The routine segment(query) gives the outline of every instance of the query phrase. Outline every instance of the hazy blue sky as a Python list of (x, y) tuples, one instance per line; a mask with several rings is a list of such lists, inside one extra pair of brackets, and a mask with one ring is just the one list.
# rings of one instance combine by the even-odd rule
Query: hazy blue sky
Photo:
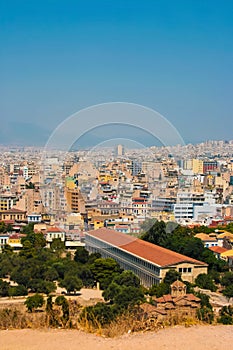
[(0, 113), (1, 119), (0, 142), (10, 142), (19, 139), (19, 133), (25, 141), (28, 130), (33, 137), (25, 142), (33, 140), (37, 129), (45, 136), (68, 116), (85, 107), (104, 102), (116, 101), (133, 102), (153, 108), (166, 117), (178, 130), (186, 142), (196, 142), (206, 139), (233, 139), (232, 129), (233, 85), (233, 0), (220, 0), (82, 0), (42, 0), (38, 1), (12, 0), (0, 0), (0, 86)]

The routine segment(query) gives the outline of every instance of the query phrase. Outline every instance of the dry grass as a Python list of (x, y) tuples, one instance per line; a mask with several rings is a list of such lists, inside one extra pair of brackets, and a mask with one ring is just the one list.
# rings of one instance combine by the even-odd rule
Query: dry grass
[(100, 335), (104, 334), (102, 333), (103, 329), (99, 321), (93, 315), (91, 322), (89, 318), (88, 320), (88, 316), (87, 312), (84, 312), (81, 319), (79, 318), (77, 322), (77, 328), (81, 329), (86, 332), (90, 333), (94, 333)]
[(123, 335), (123, 334), (145, 330), (145, 326), (146, 324), (144, 319), (138, 320), (135, 316), (135, 315), (129, 313), (118, 317), (117, 319), (113, 321), (107, 326), (102, 330), (102, 334), (107, 337), (115, 337)]
[(46, 326), (46, 316), (44, 312), (30, 313), (32, 314), (26, 313), (26, 311), (20, 306), (13, 306), (15, 307), (7, 308), (2, 308), (0, 311), (0, 329), (17, 329), (30, 328), (34, 329), (38, 328), (42, 328)]
[(187, 327), (202, 323), (195, 318), (187, 317), (183, 317), (176, 315), (161, 321), (152, 318), (147, 319), (137, 310), (123, 314), (106, 326), (101, 326), (101, 323), (95, 318), (91, 316), (91, 321), (87, 314), (80, 319), (80, 314), (83, 308), (79, 303), (72, 301), (69, 302), (70, 308), (70, 322), (67, 322), (66, 326), (62, 325), (61, 320), (61, 312), (60, 307), (54, 305), (53, 314), (53, 323), (50, 322), (49, 316), (43, 309), (38, 312), (29, 313), (23, 304), (7, 306), (0, 308), (0, 329), (21, 329), (25, 328), (38, 329), (48, 327), (55, 328), (60, 327), (80, 329), (86, 332), (96, 334), (107, 337), (117, 337), (127, 333), (136, 332), (156, 331), (161, 328), (179, 325)]

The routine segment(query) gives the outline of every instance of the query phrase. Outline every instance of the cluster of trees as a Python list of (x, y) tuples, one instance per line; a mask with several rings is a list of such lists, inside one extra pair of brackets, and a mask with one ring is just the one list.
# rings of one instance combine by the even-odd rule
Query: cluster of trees
[[(195, 281), (195, 284), (201, 288), (208, 289), (215, 292), (220, 284), (224, 289), (223, 294), (228, 297), (233, 297), (232, 277), (233, 273), (228, 271), (229, 267), (225, 261), (217, 259), (209, 249), (204, 247), (202, 241), (194, 236), (198, 231), (206, 231), (207, 233), (213, 229), (201, 227), (194, 230), (181, 226), (171, 222), (166, 223), (162, 221), (157, 221), (150, 223), (149, 221), (144, 224), (148, 229), (141, 237), (142, 239), (152, 243), (185, 255), (195, 259), (208, 263), (208, 275), (204, 274), (199, 275)], [(162, 284), (157, 288), (159, 296), (160, 294), (167, 290), (167, 285)], [(229, 224), (227, 229), (233, 228), (233, 224)]]
[(0, 295), (1, 297), (12, 296), (24, 296), (28, 294), (28, 291), (26, 287), (22, 285), (11, 286), (10, 283), (1, 279), (0, 280)]
[[(28, 297), (24, 303), (27, 308), (28, 312), (34, 312), (43, 307), (45, 303), (46, 303), (45, 311), (46, 311), (47, 321), (47, 325), (55, 327), (60, 326), (66, 327), (69, 321), (70, 321), (70, 317), (69, 304), (67, 300), (64, 296), (59, 296), (55, 299), (54, 303), (51, 295), (48, 296), (46, 302), (45, 301), (43, 295), (37, 293), (32, 296)], [(56, 309), (55, 311), (54, 307), (54, 304), (61, 307), (61, 311)], [(71, 323), (68, 325), (71, 327)]]
[(207, 248), (205, 248), (201, 240), (194, 237), (195, 233), (189, 228), (180, 226), (175, 223), (170, 222), (166, 223), (162, 221), (156, 221), (149, 229), (148, 231), (142, 234), (141, 238), (147, 241), (161, 246), (192, 258), (200, 260), (207, 263), (209, 266), (209, 270), (213, 270), (221, 272), (226, 270), (227, 266), (225, 262), (217, 259), (211, 251)]
[(198, 319), (204, 322), (211, 323), (213, 322), (214, 318), (214, 314), (212, 306), (210, 303), (210, 298), (208, 295), (198, 292), (199, 293), (195, 293), (197, 297), (199, 297), (201, 301), (200, 309), (198, 309), (197, 314)]
[[(169, 294), (170, 292), (170, 285), (177, 280), (182, 280), (181, 277), (181, 273), (180, 273), (175, 270), (172, 269), (167, 272), (163, 281), (158, 285), (153, 285), (148, 291), (150, 296), (153, 296), (160, 297), (166, 294)], [(187, 283), (183, 281), (182, 282), (186, 283), (187, 287), (187, 292), (190, 292), (191, 284), (187, 282)]]
[[(30, 312), (44, 305), (44, 300), (40, 293), (47, 294), (46, 311), (52, 324), (57, 322), (50, 293), (54, 292), (58, 285), (66, 289), (67, 293), (75, 293), (83, 287), (93, 287), (98, 281), (103, 292), (105, 303), (98, 303), (94, 306), (84, 308), (80, 316), (80, 320), (87, 320), (94, 324), (98, 323), (104, 326), (126, 311), (131, 310), (143, 300), (145, 294), (155, 295), (159, 297), (170, 292), (170, 284), (181, 278), (181, 274), (174, 270), (170, 270), (166, 275), (162, 283), (147, 290), (141, 286), (138, 277), (129, 271), (123, 271), (115, 260), (110, 258), (104, 259), (97, 253), (89, 254), (84, 247), (78, 247), (72, 260), (70, 253), (65, 252), (65, 244), (56, 238), (52, 243), (50, 248), (46, 248), (46, 242), (42, 234), (34, 234), (32, 225), (27, 225), (24, 229), (25, 236), (22, 240), (23, 249), (18, 253), (14, 253), (11, 247), (6, 246), (0, 256), (0, 296), (27, 295), (29, 291), (36, 294), (32, 297), (28, 297), (25, 304)], [(148, 231), (142, 235), (143, 239), (199, 260), (203, 260), (209, 264), (209, 275), (199, 275), (195, 282), (198, 287), (215, 291), (218, 285), (223, 285), (223, 294), (229, 297), (233, 297), (233, 272), (228, 272), (225, 263), (216, 259), (210, 250), (205, 248), (200, 240), (194, 237), (194, 233), (190, 230), (173, 224), (155, 221), (152, 226), (148, 225)], [(213, 312), (207, 296), (201, 296), (202, 304), (198, 317), (204, 321), (213, 322)], [(69, 320), (69, 308), (65, 297), (56, 299), (55, 304), (61, 307), (63, 313), (59, 322), (65, 325)], [(225, 310), (220, 319), (229, 321), (230, 310)], [(188, 292), (193, 292), (194, 285), (186, 282)], [(12, 287), (5, 277), (16, 283)], [(3, 224), (2, 229), (6, 229)]]
[(111, 278), (104, 279), (104, 283), (102, 283), (103, 290), (103, 296), (105, 300), (105, 303), (98, 302), (95, 306), (91, 306), (84, 308), (80, 316), (80, 321), (87, 320), (94, 326), (98, 324), (102, 326), (108, 324), (124, 313), (132, 311), (136, 305), (140, 304), (141, 302), (145, 301), (144, 294), (145, 294), (145, 290), (140, 284), (139, 278), (130, 271), (124, 271), (122, 272), (118, 264), (112, 259), (108, 259), (110, 263), (115, 265), (114, 273)]
[[(58, 239), (54, 240), (50, 248), (46, 248), (46, 242), (42, 234), (34, 234), (32, 225), (27, 225), (24, 229), (25, 236), (22, 240), (23, 249), (18, 253), (14, 253), (10, 246), (5, 246), (0, 256), (0, 296), (4, 296), (25, 295), (29, 292), (50, 294), (55, 291), (57, 287), (57, 283), (62, 287), (66, 289), (68, 293), (74, 293), (80, 290), (83, 286), (87, 287), (91, 287), (95, 285), (96, 281), (100, 281), (101, 287), (108, 284), (113, 276), (116, 268), (116, 273), (118, 268), (114, 267), (115, 261), (111, 261), (101, 258), (100, 254), (89, 254), (84, 247), (78, 247), (72, 260), (70, 253), (66, 253), (64, 244)], [(9, 283), (2, 279), (8, 278), (12, 281), (17, 285), (13, 287)]]
[(231, 305), (227, 306), (224, 306), (220, 311), (219, 317), (217, 321), (219, 322), (217, 323), (228, 324), (233, 325), (233, 306), (229, 306)]
[(13, 230), (13, 228), (11, 224), (5, 224), (5, 222), (1, 221), (0, 222), (0, 233), (5, 233), (14, 231)]

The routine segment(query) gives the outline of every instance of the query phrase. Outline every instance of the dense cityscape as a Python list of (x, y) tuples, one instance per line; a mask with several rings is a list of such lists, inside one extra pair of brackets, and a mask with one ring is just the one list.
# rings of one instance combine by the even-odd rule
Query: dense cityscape
[[(139, 149), (125, 149), (123, 145), (68, 152), (56, 151), (46, 152), (42, 149), (32, 148), (2, 148), (0, 175), (1, 192), (0, 197), (0, 218), (5, 228), (0, 236), (1, 250), (8, 244), (15, 252), (24, 248), (21, 240), (25, 240), (24, 227), (31, 224), (35, 233), (42, 233), (49, 248), (54, 239), (60, 239), (67, 250), (74, 251), (78, 247), (85, 247), (85, 235), (90, 241), (89, 231), (96, 232), (102, 228), (115, 230), (111, 232), (125, 234), (139, 239), (146, 226), (148, 230), (157, 222), (173, 223), (174, 227), (180, 225), (189, 229), (197, 229), (195, 237), (200, 239), (205, 247), (210, 249), (217, 257), (222, 259), (232, 266), (232, 252), (233, 234), (225, 229), (233, 222), (233, 141), (209, 141), (201, 144), (169, 147), (154, 147)], [(166, 272), (146, 275), (131, 266), (126, 265), (119, 259), (120, 265), (135, 272), (146, 286), (160, 283)], [(191, 273), (191, 267), (175, 267), (182, 272), (182, 278), (193, 283), (197, 274)], [(110, 257), (118, 258), (95, 247), (97, 252)], [(89, 251), (96, 252), (87, 242), (86, 246)], [(119, 236), (119, 240), (124, 240), (124, 236)], [(199, 273), (208, 271), (199, 269)], [(209, 233), (204, 228), (213, 230)]]
[(224, 225), (231, 222), (233, 214), (233, 141), (209, 141), (202, 144), (171, 147), (156, 147), (125, 150), (121, 144), (114, 147), (69, 152), (65, 154), (61, 151), (52, 151), (43, 156), (43, 149), (31, 148), (1, 148), (0, 189), (0, 211), (1, 219), (9, 223), (20, 226), (26, 223), (44, 224), (44, 231), (51, 226), (58, 226), (65, 230), (75, 230), (80, 233), (92, 229), (103, 227), (111, 227), (121, 232), (130, 233), (140, 233), (140, 224), (147, 219), (152, 218), (166, 221), (173, 221), (183, 225), (193, 226), (197, 225), (212, 226)]

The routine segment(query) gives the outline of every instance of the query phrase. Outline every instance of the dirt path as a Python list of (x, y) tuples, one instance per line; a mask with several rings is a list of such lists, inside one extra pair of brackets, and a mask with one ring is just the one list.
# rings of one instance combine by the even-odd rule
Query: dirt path
[(199, 350), (227, 350), (231, 349), (233, 342), (233, 326), (227, 326), (220, 325), (216, 326), (195, 326), (188, 328), (177, 326), (177, 327), (165, 329), (155, 333), (134, 334), (126, 335), (120, 338), (108, 339), (85, 333), (79, 331), (53, 330), (12, 330), (0, 331), (0, 349), (3, 350), (77, 350), (138, 350)]

